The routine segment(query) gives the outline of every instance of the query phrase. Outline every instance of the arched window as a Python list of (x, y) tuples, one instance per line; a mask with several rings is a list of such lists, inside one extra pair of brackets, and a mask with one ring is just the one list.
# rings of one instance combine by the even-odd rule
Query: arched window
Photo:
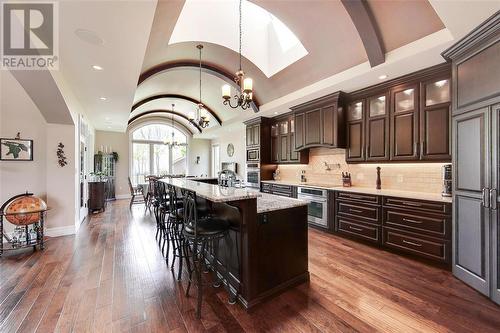
[(155, 175), (159, 176), (171, 174), (176, 175), (185, 175), (187, 168), (187, 137), (184, 133), (169, 125), (163, 124), (148, 124), (134, 129), (131, 136), (132, 158), (131, 176), (133, 184), (140, 184), (145, 183), (145, 177), (149, 175)]

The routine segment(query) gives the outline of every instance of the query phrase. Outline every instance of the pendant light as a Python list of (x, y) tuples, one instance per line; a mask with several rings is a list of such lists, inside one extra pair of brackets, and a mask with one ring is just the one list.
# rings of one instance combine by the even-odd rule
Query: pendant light
[(239, 68), (234, 79), (239, 88), (239, 90), (236, 95), (233, 96), (235, 101), (235, 106), (231, 102), (231, 87), (228, 83), (222, 86), (222, 92), (223, 104), (235, 109), (240, 107), (244, 110), (248, 109), (251, 105), (252, 101), (253, 89), (253, 82), (251, 78), (245, 78), (245, 74), (242, 68), (242, 0), (240, 0), (239, 3)]
[(204, 128), (208, 127), (209, 125), (208, 113), (203, 104), (201, 99), (202, 91), (202, 53), (203, 45), (200, 44), (196, 46), (199, 51), (199, 102), (197, 106), (196, 115), (196, 119), (190, 114), (189, 118), (192, 122), (196, 123), (199, 127)]

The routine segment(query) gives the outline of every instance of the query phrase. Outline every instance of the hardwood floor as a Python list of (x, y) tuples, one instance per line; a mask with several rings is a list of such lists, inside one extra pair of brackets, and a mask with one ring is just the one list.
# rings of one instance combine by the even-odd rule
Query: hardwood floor
[(138, 206), (129, 211), (128, 202), (122, 200), (109, 205), (105, 213), (93, 216), (90, 222), (83, 224), (77, 235), (50, 239), (44, 251), (12, 253), (0, 258), (0, 332), (220, 332), (264, 331), (293, 332), (489, 332), (500, 332), (500, 308), (444, 271), (383, 251), (311, 229), (309, 235), (309, 266), (311, 281), (283, 294), (248, 313), (240, 305), (229, 305), (224, 289), (205, 288), (202, 320), (195, 320), (195, 289), (190, 298), (184, 297), (185, 281), (178, 283), (167, 267), (154, 239), (155, 228), (152, 217), (145, 215), (142, 207)]

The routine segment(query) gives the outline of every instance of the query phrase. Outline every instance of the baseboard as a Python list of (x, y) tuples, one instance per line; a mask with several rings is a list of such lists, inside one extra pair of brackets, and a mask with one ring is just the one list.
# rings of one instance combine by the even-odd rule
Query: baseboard
[(131, 195), (129, 194), (122, 194), (120, 195), (115, 195), (116, 199), (130, 199), (131, 197)]
[(44, 234), (49, 237), (56, 237), (75, 234), (75, 226), (63, 226), (65, 227), (61, 227), (47, 228), (45, 229)]

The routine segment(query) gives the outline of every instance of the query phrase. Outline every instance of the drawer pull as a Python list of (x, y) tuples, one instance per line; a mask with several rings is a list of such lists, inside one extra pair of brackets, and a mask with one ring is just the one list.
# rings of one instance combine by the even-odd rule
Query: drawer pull
[(362, 213), (363, 211), (362, 210), (354, 209), (349, 209), (350, 212), (355, 213)]
[(420, 247), (423, 245), (421, 244), (409, 241), (403, 239), (403, 243), (411, 245), (418, 247)]
[(363, 196), (359, 195), (355, 195), (349, 194), (344, 196), (355, 199), (371, 199), (371, 197)]
[(352, 227), (354, 226), (349, 226), (349, 230), (350, 229), (357, 231), (363, 231), (363, 229), (362, 228)]
[(417, 224), (421, 224), (423, 222), (419, 221), (405, 218), (401, 219), (406, 222)]
[(421, 207), (422, 205), (418, 203), (404, 201), (403, 204), (405, 205), (417, 207)]

